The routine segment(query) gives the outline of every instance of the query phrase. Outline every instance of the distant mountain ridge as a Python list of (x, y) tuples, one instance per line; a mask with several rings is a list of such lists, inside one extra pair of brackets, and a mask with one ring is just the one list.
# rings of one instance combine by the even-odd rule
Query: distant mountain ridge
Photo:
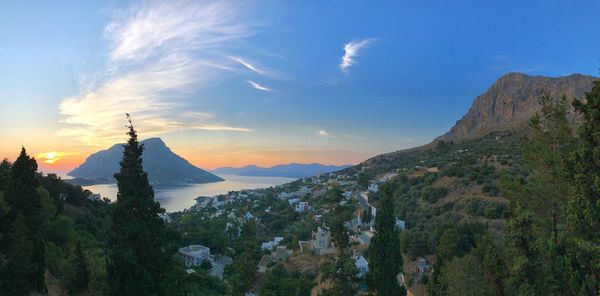
[[(574, 74), (567, 76), (557, 77), (532, 76), (521, 73), (509, 73), (499, 78), (485, 93), (476, 97), (467, 113), (446, 133), (436, 139), (443, 140), (464, 140), (483, 136), (494, 131), (514, 131), (524, 127), (532, 116), (541, 109), (538, 99), (545, 94), (555, 98), (566, 96), (570, 106), (573, 98), (583, 98), (585, 93), (591, 89), (594, 81), (599, 79), (590, 75)], [(575, 121), (575, 116), (571, 108), (569, 114), (570, 120)]]
[[(149, 181), (154, 185), (173, 185), (191, 183), (207, 183), (223, 181), (223, 179), (213, 174), (196, 167), (181, 157), (172, 152), (160, 138), (151, 138), (139, 142), (144, 145), (143, 162), (144, 169), (148, 174)], [(121, 161), (123, 150), (123, 144), (115, 144), (109, 149), (100, 151), (90, 155), (84, 163), (67, 174), (78, 179), (84, 179), (89, 183), (112, 183), (116, 182), (113, 176), (119, 169), (119, 162)]]
[(279, 165), (267, 168), (254, 165), (249, 165), (237, 168), (233, 167), (223, 167), (212, 170), (213, 173), (231, 175), (250, 176), (273, 177), (302, 178), (312, 177), (320, 173), (326, 173), (341, 170), (352, 166), (350, 165), (343, 165), (339, 166), (333, 165), (326, 165), (315, 163), (310, 164), (290, 163), (291, 164)]

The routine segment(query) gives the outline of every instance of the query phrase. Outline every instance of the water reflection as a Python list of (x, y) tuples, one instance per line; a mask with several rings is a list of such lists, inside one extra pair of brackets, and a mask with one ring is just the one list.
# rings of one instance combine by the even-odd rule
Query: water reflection
[[(256, 177), (228, 175), (218, 175), (227, 181), (213, 183), (155, 187), (155, 199), (169, 212), (180, 211), (195, 204), (195, 198), (199, 196), (213, 196), (226, 193), (229, 191), (236, 191), (246, 189), (266, 188), (294, 181), (296, 179), (277, 177)], [(115, 200), (117, 193), (117, 188), (115, 184), (102, 184), (104, 185), (84, 186), (84, 188), (99, 194), (104, 198)]]

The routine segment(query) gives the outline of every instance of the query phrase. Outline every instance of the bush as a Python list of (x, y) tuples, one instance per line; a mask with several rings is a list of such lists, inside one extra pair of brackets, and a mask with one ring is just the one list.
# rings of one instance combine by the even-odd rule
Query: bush
[(465, 209), (467, 213), (471, 215), (476, 216), (484, 217), (488, 219), (496, 219), (500, 218), (504, 216), (507, 210), (506, 204), (500, 202), (490, 201), (483, 200), (478, 198), (475, 198), (468, 201)]
[(430, 202), (428, 203), (433, 203), (437, 202), (440, 198), (442, 198), (446, 196), (449, 190), (445, 187), (426, 187), (423, 191), (423, 198), (424, 200)]

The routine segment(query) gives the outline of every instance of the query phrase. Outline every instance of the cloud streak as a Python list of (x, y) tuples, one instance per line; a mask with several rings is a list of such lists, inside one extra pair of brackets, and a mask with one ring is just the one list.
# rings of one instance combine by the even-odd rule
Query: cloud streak
[(374, 39), (371, 38), (367, 39), (360, 40), (352, 41), (344, 45), (343, 50), (344, 48), (344, 54), (342, 58), (339, 66), (341, 70), (345, 73), (347, 73), (350, 67), (357, 64), (356, 59), (360, 51), (366, 47), (374, 41)]
[(330, 138), (343, 138), (355, 140), (364, 140), (365, 138), (360, 136), (349, 134), (336, 134), (329, 132), (325, 130), (317, 130), (316, 134), (321, 137)]
[(81, 93), (65, 99), (58, 105), (63, 127), (57, 134), (81, 140), (88, 145), (106, 145), (123, 139), (124, 113), (130, 112), (141, 135), (148, 136), (184, 129), (197, 130), (247, 132), (252, 129), (220, 123), (214, 114), (195, 112), (204, 116), (181, 116), (182, 110), (192, 109), (189, 94), (203, 88), (212, 86), (226, 76), (235, 74), (235, 70), (231, 65), (231, 60), (222, 54), (223, 49), (231, 48), (254, 33), (253, 25), (246, 21), (248, 11), (225, 1), (206, 3), (179, 1), (151, 1), (127, 10), (117, 12), (105, 29), (104, 33), (110, 49), (106, 66), (99, 74), (91, 75), (94, 79), (81, 86)]
[(249, 80), (248, 79), (248, 83), (254, 88), (258, 90), (269, 92), (273, 90), (269, 88), (261, 85), (253, 81)]
[(228, 58), (240, 64), (246, 68), (258, 74), (262, 75), (266, 75), (266, 71), (263, 70), (258, 68), (258, 67), (243, 59), (239, 57), (230, 57)]

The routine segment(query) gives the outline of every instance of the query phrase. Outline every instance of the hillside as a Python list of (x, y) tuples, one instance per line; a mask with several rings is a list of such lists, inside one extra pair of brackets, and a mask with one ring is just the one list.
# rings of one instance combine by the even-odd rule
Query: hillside
[[(206, 183), (223, 181), (223, 179), (215, 175), (194, 166), (184, 159), (172, 152), (160, 138), (151, 138), (141, 142), (144, 146), (143, 164), (145, 170), (148, 174), (150, 182), (155, 185), (171, 185), (187, 183)], [(97, 152), (89, 156), (84, 163), (67, 174), (77, 179), (83, 179), (88, 183), (115, 183), (113, 176), (119, 169), (119, 163), (122, 157), (123, 149), (123, 144), (115, 144), (109, 149)]]
[(311, 177), (323, 173), (328, 173), (344, 169), (350, 167), (349, 165), (338, 166), (332, 165), (326, 165), (315, 163), (310, 164), (290, 163), (291, 164), (279, 165), (265, 168), (254, 165), (250, 165), (238, 168), (230, 167), (224, 167), (213, 170), (212, 172), (218, 174), (224, 174), (246, 176), (277, 177), (298, 178)]
[[(406, 220), (412, 231), (434, 233), (434, 241), (437, 225), (446, 221), (466, 221), (487, 223), (496, 233), (503, 231), (506, 200), (500, 190), (499, 182), (501, 176), (526, 176), (519, 144), (522, 136), (528, 134), (527, 121), (540, 110), (539, 97), (547, 93), (554, 98), (566, 95), (569, 103), (575, 98), (581, 98), (591, 89), (593, 81), (598, 78), (576, 74), (564, 77), (554, 78), (527, 75), (518, 73), (510, 73), (498, 79), (487, 92), (477, 97), (468, 112), (446, 133), (427, 145), (375, 156), (354, 167), (344, 170), (347, 172), (366, 175), (371, 179), (376, 179), (384, 174), (397, 173), (399, 177), (393, 179), (398, 214)], [(576, 125), (576, 120), (571, 109), (569, 116), (572, 123)], [(426, 171), (433, 168), (435, 173)]]

